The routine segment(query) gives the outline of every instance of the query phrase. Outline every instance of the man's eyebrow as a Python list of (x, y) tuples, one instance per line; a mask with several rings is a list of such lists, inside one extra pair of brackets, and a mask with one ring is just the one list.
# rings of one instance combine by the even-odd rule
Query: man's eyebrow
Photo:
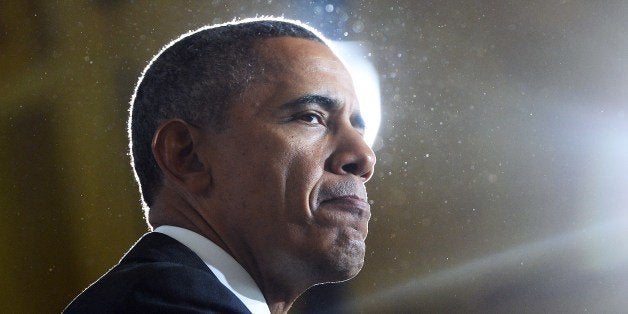
[(331, 111), (336, 109), (340, 107), (340, 105), (338, 101), (332, 98), (326, 96), (315, 94), (307, 94), (295, 99), (290, 101), (280, 106), (284, 109), (296, 108), (301, 107), (308, 104), (314, 104), (318, 105), (322, 107), (326, 110)]

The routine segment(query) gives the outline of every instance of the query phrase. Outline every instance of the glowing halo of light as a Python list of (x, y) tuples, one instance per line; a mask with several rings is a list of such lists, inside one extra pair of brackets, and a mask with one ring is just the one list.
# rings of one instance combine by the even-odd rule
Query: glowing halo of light
[(332, 49), (340, 58), (351, 75), (358, 100), (360, 104), (360, 110), (365, 122), (365, 141), (372, 147), (376, 139), (381, 121), (381, 100), (378, 74), (375, 68), (371, 62), (365, 58), (366, 54), (365, 48), (363, 44), (358, 42), (345, 42), (333, 41), (329, 43)]

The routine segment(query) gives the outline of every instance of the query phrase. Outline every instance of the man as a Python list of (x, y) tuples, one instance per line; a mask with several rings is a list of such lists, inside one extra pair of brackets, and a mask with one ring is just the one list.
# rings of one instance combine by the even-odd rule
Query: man
[(370, 209), (364, 184), (372, 175), (376, 156), (363, 139), (364, 126), (350, 75), (322, 38), (312, 30), (295, 22), (276, 19), (255, 19), (208, 27), (185, 35), (164, 48), (148, 66), (138, 84), (133, 98), (129, 126), (133, 166), (139, 183), (148, 222), (154, 231), (142, 237), (115, 267), (77, 297), (67, 308), (66, 312), (186, 312), (277, 313), (286, 312), (301, 293), (315, 284), (346, 280), (356, 275), (362, 268)]

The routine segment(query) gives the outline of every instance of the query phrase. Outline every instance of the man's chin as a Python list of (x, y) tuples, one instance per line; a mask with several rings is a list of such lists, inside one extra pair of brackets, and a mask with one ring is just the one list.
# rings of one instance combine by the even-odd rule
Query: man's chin
[(351, 241), (348, 246), (346, 245), (334, 251), (328, 258), (327, 266), (322, 275), (326, 278), (325, 282), (340, 282), (348, 280), (356, 276), (362, 268), (364, 264), (365, 246), (363, 241)]
[(363, 262), (358, 264), (354, 264), (349, 267), (344, 266), (336, 269), (335, 271), (328, 273), (329, 277), (324, 281), (330, 283), (347, 281), (355, 277), (360, 272), (362, 268)]

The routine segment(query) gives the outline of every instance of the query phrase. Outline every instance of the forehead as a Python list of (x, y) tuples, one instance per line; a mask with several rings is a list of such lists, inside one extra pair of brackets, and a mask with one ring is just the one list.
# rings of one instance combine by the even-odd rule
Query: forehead
[(319, 70), (328, 71), (339, 71), (338, 75), (345, 68), (335, 54), (325, 44), (312, 40), (300, 38), (288, 37), (279, 37), (262, 40), (257, 45), (258, 50), (261, 55), (264, 62), (274, 70), (287, 71), (298, 69), (297, 65), (307, 65), (308, 67), (302, 70), (311, 71)]
[(332, 51), (332, 50), (322, 43), (306, 39), (289, 37), (280, 37), (261, 41), (258, 46), (264, 68), (263, 91), (272, 91), (274, 95), (280, 98), (285, 97), (292, 97), (307, 94), (319, 94), (336, 99), (343, 104), (349, 105), (354, 111), (358, 109), (357, 100), (351, 77), (344, 65)]

